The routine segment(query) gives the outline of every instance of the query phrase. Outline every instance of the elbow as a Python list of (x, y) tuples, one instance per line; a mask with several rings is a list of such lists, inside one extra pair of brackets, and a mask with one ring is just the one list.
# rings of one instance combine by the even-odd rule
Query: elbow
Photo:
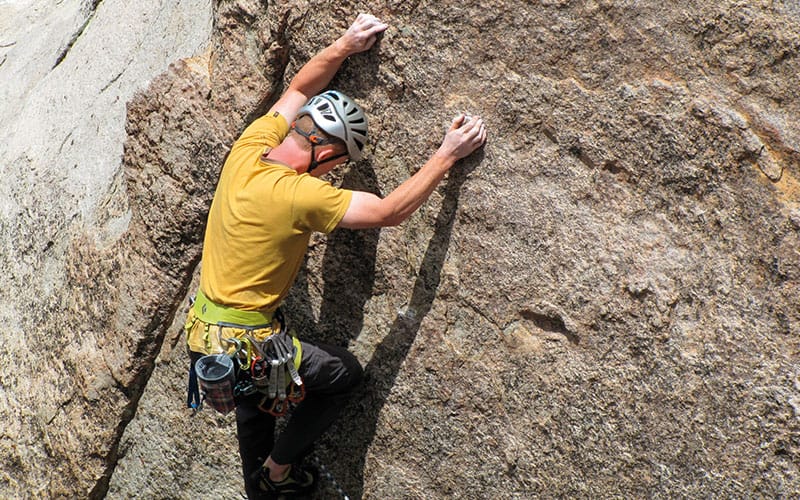
[(382, 225), (384, 227), (392, 227), (399, 226), (406, 219), (398, 216), (392, 216), (383, 220)]
[(355, 191), (350, 206), (343, 219), (340, 224), (344, 227), (355, 229), (398, 226), (406, 220), (409, 214), (401, 206), (389, 199), (382, 199), (373, 194)]
[(407, 215), (398, 210), (391, 207), (387, 207), (380, 216), (381, 224), (382, 227), (393, 227), (398, 226), (404, 222), (407, 218)]

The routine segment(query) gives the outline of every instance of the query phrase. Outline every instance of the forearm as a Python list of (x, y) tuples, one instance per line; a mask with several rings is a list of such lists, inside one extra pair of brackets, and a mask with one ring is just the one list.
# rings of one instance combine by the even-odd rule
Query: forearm
[(342, 43), (340, 38), (338, 40), (318, 53), (307, 62), (294, 77), (291, 82), (288, 90), (293, 90), (299, 92), (308, 98), (318, 93), (328, 85), (340, 67), (343, 62), (349, 55)]
[(390, 193), (387, 197), (382, 199), (371, 193), (354, 190), (350, 204), (344, 216), (338, 226), (353, 229), (361, 229), (378, 227), (395, 226), (400, 224), (410, 217), (429, 197), (458, 158), (450, 154), (446, 154), (439, 150), (424, 164), (422, 168)]
[(360, 13), (355, 22), (341, 37), (311, 58), (297, 73), (286, 90), (270, 109), (268, 115), (278, 111), (290, 123), (294, 120), (298, 111), (310, 98), (319, 93), (328, 85), (340, 67), (343, 61), (349, 56), (367, 50), (375, 43), (377, 35), (386, 29), (387, 25), (381, 22), (373, 16)]
[(444, 177), (446, 173), (455, 162), (455, 158), (436, 152), (425, 164), (421, 169), (399, 186), (381, 201), (388, 225), (396, 225), (401, 223), (413, 214), (428, 198)]

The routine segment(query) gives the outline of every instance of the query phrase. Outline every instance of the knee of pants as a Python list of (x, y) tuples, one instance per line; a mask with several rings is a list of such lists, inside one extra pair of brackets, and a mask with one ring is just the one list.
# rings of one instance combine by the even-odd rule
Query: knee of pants
[(363, 379), (364, 373), (364, 369), (356, 358), (352, 356), (352, 362), (347, 364), (349, 374), (350, 372), (351, 386), (351, 390), (361, 383)]
[(356, 388), (363, 379), (364, 370), (357, 358), (351, 353), (345, 350), (339, 356), (345, 377), (340, 386), (342, 390), (339, 392), (350, 392)]

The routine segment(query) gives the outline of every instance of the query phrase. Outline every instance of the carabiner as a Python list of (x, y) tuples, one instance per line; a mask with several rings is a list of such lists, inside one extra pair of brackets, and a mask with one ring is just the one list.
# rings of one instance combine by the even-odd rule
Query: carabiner
[(305, 398), (306, 394), (305, 386), (292, 383), (290, 386), (290, 392), (289, 390), (288, 400), (296, 404), (301, 402)]
[[(278, 398), (271, 399), (266, 395), (259, 404), (258, 409), (265, 412), (270, 414), (276, 417), (280, 417), (285, 415), (288, 411), (289, 407), (289, 402), (286, 398), (282, 400)], [(271, 401), (269, 408), (265, 408), (265, 403), (269, 402)]]
[(268, 385), (268, 366), (258, 355), (251, 361), (250, 371), (251, 379), (256, 386), (260, 388), (266, 388)]

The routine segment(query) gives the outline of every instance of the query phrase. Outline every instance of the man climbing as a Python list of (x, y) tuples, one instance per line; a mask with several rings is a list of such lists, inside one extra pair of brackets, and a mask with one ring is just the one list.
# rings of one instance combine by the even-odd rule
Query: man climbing
[(285, 410), (284, 401), (257, 389), (260, 374), (256, 347), (287, 334), (278, 307), (293, 284), (304, 257), (312, 231), (328, 233), (338, 227), (356, 229), (397, 225), (410, 216), (429, 196), (456, 161), (467, 156), (486, 142), (486, 129), (480, 117), (455, 117), (440, 146), (423, 167), (383, 199), (370, 193), (337, 188), (318, 178), (349, 159), (359, 160), (366, 142), (368, 120), (359, 106), (348, 97), (335, 91), (321, 92), (348, 56), (368, 50), (388, 26), (372, 15), (361, 14), (343, 35), (308, 61), (295, 76), (286, 91), (264, 116), (254, 121), (236, 141), (224, 165), (208, 217), (203, 250), (200, 287), (186, 324), (188, 346), (193, 364), (205, 354), (238, 351), (236, 403), (237, 434), (247, 494), (250, 499), (307, 494), (314, 486), (317, 474), (299, 464), (319, 436), (330, 426), (363, 374), (357, 359), (344, 348), (290, 338), (282, 349), (293, 354), (287, 370), (295, 369), (302, 380), (299, 385), (286, 376), (298, 403), (284, 429), (275, 440), (275, 416)]

